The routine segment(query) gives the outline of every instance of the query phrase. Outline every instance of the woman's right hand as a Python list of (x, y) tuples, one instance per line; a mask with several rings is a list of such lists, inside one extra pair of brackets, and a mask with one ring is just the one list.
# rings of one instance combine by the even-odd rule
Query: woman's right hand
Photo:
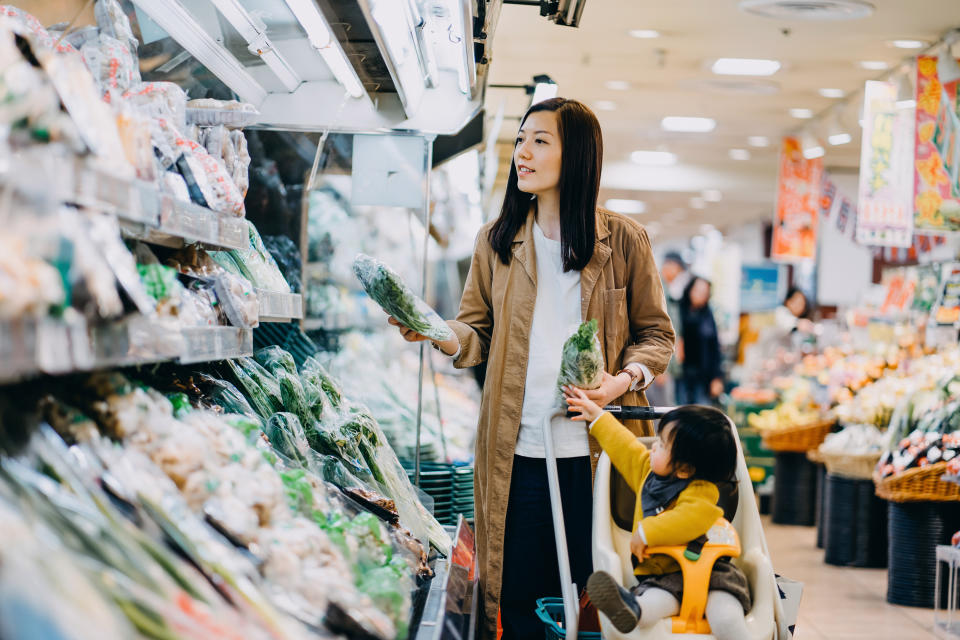
[(442, 352), (446, 355), (451, 356), (455, 354), (459, 348), (459, 340), (455, 337), (446, 341), (436, 341), (413, 330), (400, 323), (391, 315), (388, 319), (388, 323), (398, 328), (403, 338), (409, 342), (420, 342), (429, 340), (437, 344)]

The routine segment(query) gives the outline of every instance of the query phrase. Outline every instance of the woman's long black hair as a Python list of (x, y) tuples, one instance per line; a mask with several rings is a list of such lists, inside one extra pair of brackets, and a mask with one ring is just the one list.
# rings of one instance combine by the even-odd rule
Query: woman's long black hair
[[(531, 105), (521, 122), (521, 127), (531, 113), (549, 111), (556, 113), (562, 153), (559, 185), (561, 248), (564, 271), (582, 270), (592, 258), (596, 236), (596, 209), (602, 164), (603, 146), (602, 135), (598, 121), (590, 109), (578, 101), (561, 98), (554, 98)], [(500, 216), (489, 231), (489, 242), (504, 264), (509, 264), (511, 256), (511, 244), (526, 222), (531, 204), (530, 195), (519, 190), (517, 170), (513, 159)]]

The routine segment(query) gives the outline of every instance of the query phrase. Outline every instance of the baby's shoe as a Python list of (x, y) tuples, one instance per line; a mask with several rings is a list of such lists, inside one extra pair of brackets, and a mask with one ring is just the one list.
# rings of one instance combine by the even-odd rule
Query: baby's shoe
[(586, 588), (591, 601), (599, 610), (606, 615), (617, 630), (622, 633), (628, 633), (636, 627), (640, 618), (641, 610), (635, 596), (629, 591), (618, 584), (611, 575), (603, 571), (597, 571), (590, 576), (587, 582)]

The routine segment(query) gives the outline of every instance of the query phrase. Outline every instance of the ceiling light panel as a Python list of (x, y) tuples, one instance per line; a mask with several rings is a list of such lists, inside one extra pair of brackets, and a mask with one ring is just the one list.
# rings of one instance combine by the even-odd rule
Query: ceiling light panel
[(890, 64), (884, 61), (874, 60), (866, 60), (864, 61), (859, 61), (858, 66), (864, 70), (877, 71), (882, 71), (890, 69)]
[(624, 214), (642, 214), (646, 212), (646, 204), (640, 200), (622, 199), (608, 199), (605, 203), (605, 208), (609, 209), (616, 212)]
[(819, 95), (826, 98), (837, 99), (845, 97), (846, 93), (844, 90), (836, 88), (822, 88), (818, 90)]
[(661, 34), (658, 31), (649, 29), (635, 29), (628, 32), (631, 37), (639, 39), (652, 39), (659, 38)]
[(713, 131), (716, 126), (716, 121), (710, 118), (698, 117), (668, 116), (662, 119), (661, 123), (661, 127), (664, 131), (675, 132), (703, 133)]
[(748, 144), (753, 147), (760, 148), (764, 148), (769, 146), (770, 142), (768, 137), (764, 136), (748, 136)]
[(596, 110), (603, 111), (616, 111), (617, 107), (616, 103), (612, 101), (600, 100), (602, 101), (596, 101), (593, 106)]
[(889, 45), (896, 48), (910, 50), (922, 49), (928, 45), (927, 41), (910, 39), (898, 39), (896, 40), (889, 41)]
[(636, 164), (644, 165), (667, 166), (676, 164), (678, 160), (676, 154), (664, 151), (659, 151), (639, 150), (631, 153), (631, 161)]
[(605, 82), (604, 86), (608, 89), (618, 91), (624, 91), (629, 90), (631, 86), (629, 82), (622, 80), (612, 80)]
[(750, 152), (748, 150), (739, 148), (729, 149), (728, 156), (733, 160), (739, 161), (743, 161), (750, 160), (751, 156)]
[(711, 68), (712, 72), (719, 75), (769, 76), (774, 74), (781, 68), (781, 64), (778, 60), (762, 59), (732, 58), (719, 58), (713, 64)]
[(812, 110), (805, 108), (793, 108), (788, 111), (792, 117), (799, 119), (811, 119), (814, 115)]

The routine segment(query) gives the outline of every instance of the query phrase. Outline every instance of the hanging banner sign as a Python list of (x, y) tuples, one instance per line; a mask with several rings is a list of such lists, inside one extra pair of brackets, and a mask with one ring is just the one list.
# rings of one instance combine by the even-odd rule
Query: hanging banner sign
[(815, 260), (816, 254), (818, 217), (820, 212), (820, 194), (823, 169), (822, 158), (808, 159), (804, 157), (799, 141), (794, 138), (784, 138), (780, 157), (777, 196), (772, 242), (771, 257), (775, 261), (792, 262)]
[(942, 86), (937, 76), (937, 57), (921, 56), (918, 60), (916, 124), (914, 222), (917, 232), (960, 231), (960, 124), (957, 114), (957, 82)]
[(828, 173), (824, 172), (823, 177), (823, 182), (820, 199), (820, 214), (826, 218), (829, 218), (832, 212), (837, 195), (837, 187)]
[(907, 247), (911, 246), (913, 230), (913, 124), (910, 110), (896, 108), (897, 86), (890, 82), (868, 81), (865, 88), (863, 126), (857, 216), (856, 241), (861, 245)]
[(935, 306), (934, 315), (935, 322), (940, 325), (953, 325), (960, 321), (960, 263), (951, 263), (943, 266), (941, 271), (939, 298)]

